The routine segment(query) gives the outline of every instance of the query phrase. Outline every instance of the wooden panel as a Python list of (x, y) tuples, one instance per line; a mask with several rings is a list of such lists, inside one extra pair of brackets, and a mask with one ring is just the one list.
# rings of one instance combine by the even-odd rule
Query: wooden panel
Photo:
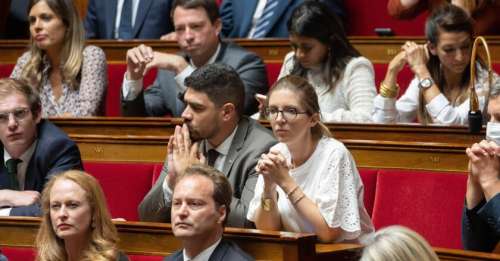
[[(481, 140), (484, 136), (484, 130), (478, 134), (470, 134), (465, 127), (425, 126), (414, 124), (398, 125), (330, 123), (327, 125), (335, 137), (344, 143), (354, 156), (358, 167), (385, 168), (400, 168), (430, 170), (459, 171), (463, 172), (467, 171), (467, 158), (464, 150), (473, 143)], [(110, 118), (97, 117), (93, 118), (72, 119), (53, 118), (52, 121), (66, 132), (76, 141), (80, 148), (84, 160), (101, 161), (147, 162), (163, 162), (165, 158), (167, 145), (169, 136), (173, 134), (174, 126), (179, 123), (181, 119), (155, 118)], [(262, 122), (263, 126), (270, 127), (268, 122)]]
[[(314, 260), (315, 256), (315, 249), (316, 235), (304, 233), (274, 232), (247, 229), (231, 228), (226, 228), (224, 237), (234, 241), (244, 250), (259, 260)], [(174, 237), (172, 231), (170, 224), (139, 222), (115, 222), (119, 233), (120, 241), (120, 248), (129, 254), (167, 255), (181, 248), (181, 242)], [(23, 247), (32, 247), (39, 224), (39, 218), (14, 217), (0, 217), (0, 230), (2, 234), (0, 238), (0, 246)], [(348, 251), (349, 247), (345, 247), (339, 246), (337, 251), (343, 255), (343, 251)]]
[[(408, 40), (416, 41), (422, 43), (426, 40), (421, 37), (349, 37), (350, 41), (360, 52), (374, 63), (388, 63), (392, 58), (400, 49), (401, 45)], [(142, 43), (152, 46), (156, 51), (171, 52), (179, 51), (176, 42), (171, 41), (151, 40), (144, 41), (138, 40), (125, 41), (107, 40), (92, 40), (87, 43), (99, 46), (104, 49), (107, 59), (109, 63), (124, 63), (125, 59), (126, 51)], [(235, 42), (243, 47), (256, 53), (263, 58), (266, 63), (281, 63), (284, 57), (291, 49), (287, 39), (261, 39), (257, 40), (247, 39), (234, 39)], [(0, 40), (0, 63), (7, 64), (15, 63), (19, 57), (26, 48), (28, 44), (28, 40)], [(500, 36), (489, 36), (487, 38), (492, 57), (494, 63), (500, 63)]]

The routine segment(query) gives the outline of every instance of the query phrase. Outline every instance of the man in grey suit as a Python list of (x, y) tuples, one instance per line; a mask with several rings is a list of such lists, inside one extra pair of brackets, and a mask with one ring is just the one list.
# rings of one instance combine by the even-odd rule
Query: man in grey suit
[(230, 241), (223, 238), (224, 225), (230, 210), (230, 205), (232, 198), (232, 191), (231, 186), (224, 174), (208, 166), (200, 164), (189, 166), (183, 173), (183, 175), (178, 178), (174, 188), (171, 212), (172, 218), (172, 229), (175, 237), (182, 241), (183, 249), (176, 252), (164, 259), (166, 261), (201, 260), (219, 260), (238, 261), (255, 260), (240, 249), (237, 245)]
[[(257, 93), (267, 93), (267, 76), (264, 64), (258, 56), (232, 43), (221, 42), (219, 36), (221, 29), (221, 23), (217, 5), (214, 0), (174, 0), (172, 8), (172, 17), (178, 44), (183, 52), (179, 54), (162, 53), (153, 51), (151, 47), (144, 45), (140, 45), (127, 51), (127, 69), (122, 86), (122, 114), (126, 116), (162, 116), (170, 114), (176, 117), (180, 116), (185, 106), (179, 97), (185, 90), (184, 79), (192, 73), (198, 67), (215, 62), (229, 65), (237, 71), (244, 84), (245, 92), (244, 114), (250, 115), (257, 111), (257, 102), (253, 96)], [(155, 82), (143, 92), (143, 76), (152, 68), (159, 68)]]
[(254, 189), (258, 175), (255, 170), (255, 166), (261, 154), (267, 152), (276, 142), (270, 131), (262, 126), (257, 122), (243, 115), (243, 103), (245, 95), (243, 84), (236, 71), (226, 65), (214, 63), (201, 67), (187, 77), (185, 83), (187, 87), (184, 97), (186, 108), (182, 114), (184, 121), (183, 126), (176, 126), (175, 133), (169, 140), (167, 161), (157, 182), (145, 197), (139, 206), (139, 216), (142, 221), (171, 222), (170, 211), (172, 196), (172, 191), (177, 176), (182, 174), (186, 167), (203, 159), (226, 175), (233, 188), (233, 199), (231, 205), (231, 212), (228, 218), (228, 225), (235, 227), (251, 227), (252, 223), (246, 220), (247, 207), (254, 194)]

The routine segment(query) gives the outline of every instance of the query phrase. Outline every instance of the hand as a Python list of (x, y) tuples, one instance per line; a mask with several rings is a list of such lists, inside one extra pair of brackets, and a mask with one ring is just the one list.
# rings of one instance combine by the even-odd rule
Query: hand
[(267, 180), (280, 186), (283, 190), (288, 191), (287, 189), (290, 189), (291, 185), (295, 183), (289, 174), (289, 167), (284, 156), (280, 152), (276, 150), (270, 150), (270, 152), (266, 154), (262, 154), (261, 158), (257, 164), (258, 172), (262, 174)]
[(160, 40), (175, 41), (177, 41), (177, 35), (175, 31), (174, 31), (172, 32), (171, 32), (167, 34), (161, 36)]
[(167, 179), (168, 185), (172, 191), (176, 181), (178, 176), (183, 174), (186, 169), (193, 164), (198, 163), (205, 163), (205, 159), (202, 154), (198, 150), (198, 143), (192, 143), (190, 138), (188, 129), (185, 123), (182, 127), (176, 126), (174, 133), (174, 135), (170, 137), (168, 145), (168, 156), (167, 163), (169, 168), (169, 172), (167, 176), (168, 180)]
[(188, 64), (184, 57), (174, 54), (165, 53), (157, 52), (153, 52), (153, 60), (149, 63), (145, 65), (144, 75), (152, 68), (158, 68), (172, 71), (176, 74), (180, 73), (183, 70), (188, 66)]
[(414, 74), (421, 79), (431, 76), (426, 66), (427, 62), (429, 59), (427, 45), (419, 45), (414, 42), (406, 42), (402, 49), (404, 50), (407, 62)]
[(262, 116), (265, 116), (265, 111), (264, 113), (265, 106), (267, 102), (267, 96), (265, 95), (260, 94), (256, 93), (254, 97), (258, 102), (258, 109), (261, 115), (261, 118), (265, 118)]
[(154, 53), (151, 47), (142, 44), (137, 47), (128, 50), (126, 55), (127, 67), (127, 79), (134, 80), (142, 79), (145, 74), (146, 65), (150, 63), (154, 57)]
[(479, 143), (474, 143), (471, 147), (466, 149), (466, 153), (470, 160), (470, 172), (471, 178), (476, 179), (483, 188), (497, 182), (500, 169), (500, 147), (496, 143), (492, 141), (483, 140)]
[(388, 71), (389, 71), (397, 75), (403, 68), (406, 63), (407, 63), (406, 58), (406, 53), (405, 51), (401, 51), (391, 60), (388, 66)]
[(28, 206), (33, 204), (39, 202), (41, 196), (40, 193), (41, 192), (29, 190), (24, 190), (26, 191), (11, 191), (11, 199), (10, 197), (11, 206), (15, 207), (24, 206)]

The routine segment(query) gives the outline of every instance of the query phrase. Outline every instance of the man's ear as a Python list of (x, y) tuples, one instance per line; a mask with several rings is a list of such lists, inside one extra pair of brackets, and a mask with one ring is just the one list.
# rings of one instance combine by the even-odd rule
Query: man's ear
[(226, 207), (225, 205), (221, 205), (220, 207), (219, 205), (218, 211), (220, 216), (217, 222), (217, 223), (222, 224), (223, 224), (226, 219), (227, 214)]
[(233, 118), (233, 114), (236, 113), (236, 108), (234, 104), (230, 103), (225, 103), (222, 107), (221, 113), (224, 120), (227, 121)]
[(41, 104), (39, 108), (37, 111), (32, 112), (34, 119), (36, 123), (36, 124), (40, 123), (40, 122), (42, 118), (42, 109)]
[(214, 24), (214, 26), (216, 30), (216, 35), (219, 36), (222, 28), (222, 22), (220, 18), (219, 18), (215, 20), (213, 26)]

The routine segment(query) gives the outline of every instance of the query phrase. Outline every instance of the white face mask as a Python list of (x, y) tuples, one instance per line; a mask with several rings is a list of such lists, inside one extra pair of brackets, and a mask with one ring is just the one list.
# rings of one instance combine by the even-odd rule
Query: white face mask
[(486, 139), (490, 141), (494, 141), (498, 144), (500, 145), (500, 122), (489, 122), (487, 123), (486, 132)]

